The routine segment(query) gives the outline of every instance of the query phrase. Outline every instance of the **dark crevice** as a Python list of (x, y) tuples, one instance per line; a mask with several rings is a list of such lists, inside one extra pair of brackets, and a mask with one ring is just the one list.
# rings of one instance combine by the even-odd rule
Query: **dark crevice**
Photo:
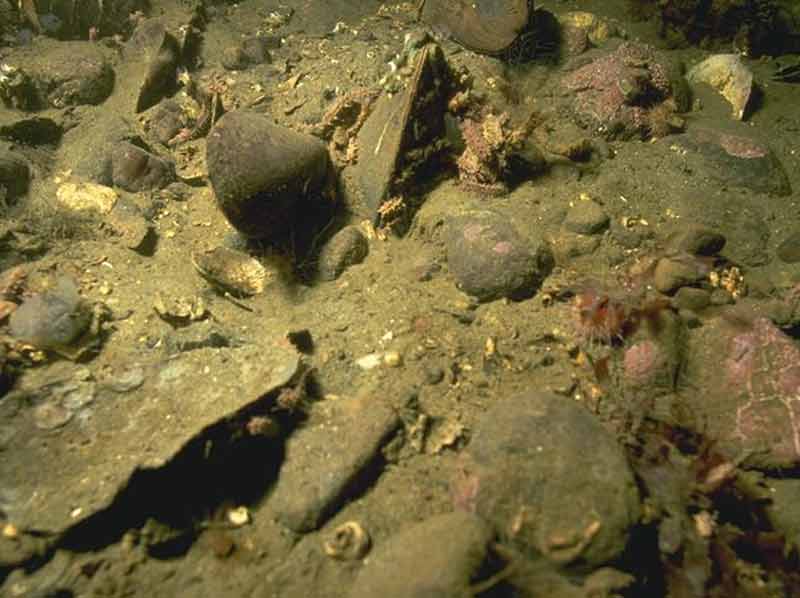
[[(185, 445), (171, 460), (161, 467), (137, 469), (116, 495), (110, 505), (74, 525), (47, 544), (47, 548), (24, 561), (0, 568), (0, 585), (13, 570), (19, 568), (31, 573), (48, 563), (58, 549), (76, 552), (98, 551), (120, 541), (128, 530), (141, 530), (140, 538), (152, 558), (170, 558), (180, 556), (188, 551), (206, 522), (216, 520), (226, 507), (237, 505), (254, 505), (265, 496), (268, 489), (276, 480), (285, 455), (285, 441), (288, 434), (298, 423), (301, 414), (274, 410), (276, 392), (203, 430)], [(163, 537), (146, 536), (143, 527), (152, 522), (163, 532)], [(254, 417), (271, 423), (268, 427), (259, 426), (257, 431), (248, 425)]]

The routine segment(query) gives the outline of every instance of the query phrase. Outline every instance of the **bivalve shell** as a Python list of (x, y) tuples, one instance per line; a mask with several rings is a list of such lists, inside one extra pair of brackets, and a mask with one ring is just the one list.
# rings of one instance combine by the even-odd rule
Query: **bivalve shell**
[(262, 293), (270, 280), (271, 276), (265, 267), (257, 260), (243, 253), (223, 247), (218, 247), (208, 251), (193, 254), (192, 261), (199, 274), (215, 287), (222, 291), (238, 297), (245, 297)]

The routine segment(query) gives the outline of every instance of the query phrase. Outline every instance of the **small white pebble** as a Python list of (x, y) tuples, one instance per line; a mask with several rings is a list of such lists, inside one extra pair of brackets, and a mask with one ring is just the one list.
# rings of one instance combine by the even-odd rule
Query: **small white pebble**
[(240, 527), (249, 523), (251, 519), (249, 511), (246, 506), (241, 506), (236, 508), (230, 509), (227, 513), (227, 519), (233, 526)]
[(377, 353), (373, 353), (364, 356), (356, 360), (356, 365), (360, 368), (364, 370), (370, 370), (381, 365), (382, 361), (382, 354)]
[(396, 351), (389, 351), (384, 354), (383, 359), (384, 363), (390, 367), (399, 367), (402, 363), (402, 358), (400, 354)]

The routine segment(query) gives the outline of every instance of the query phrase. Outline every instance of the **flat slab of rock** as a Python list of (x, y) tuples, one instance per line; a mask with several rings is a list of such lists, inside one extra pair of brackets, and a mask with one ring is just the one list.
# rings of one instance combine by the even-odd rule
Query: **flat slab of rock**
[[(137, 385), (120, 387), (117, 381), (128, 379), (123, 375), (115, 380), (75, 381), (57, 374), (32, 369), (20, 388), (0, 400), (0, 429), (5, 440), (0, 465), (0, 507), (10, 522), (22, 530), (38, 530), (59, 533), (109, 506), (134, 473), (162, 467), (189, 443), (211, 427), (254, 405), (270, 392), (290, 382), (299, 370), (300, 356), (291, 345), (278, 343), (227, 348), (199, 348), (167, 361), (162, 359), (137, 366)], [(86, 392), (55, 392), (66, 384)], [(53, 415), (62, 414), (65, 421), (51, 421)], [(42, 429), (42, 421), (51, 422), (50, 429)], [(84, 450), (91, 443), (91, 451)]]
[(328, 415), (315, 414), (310, 421), (287, 441), (285, 461), (281, 469), (278, 481), (267, 503), (273, 510), (282, 524), (296, 532), (307, 532), (318, 528), (345, 499), (353, 497), (349, 493), (360, 478), (364, 477), (370, 467), (377, 465), (381, 458), (380, 450), (400, 425), (400, 419), (392, 408), (378, 399), (368, 400), (348, 400), (329, 405), (330, 411)]

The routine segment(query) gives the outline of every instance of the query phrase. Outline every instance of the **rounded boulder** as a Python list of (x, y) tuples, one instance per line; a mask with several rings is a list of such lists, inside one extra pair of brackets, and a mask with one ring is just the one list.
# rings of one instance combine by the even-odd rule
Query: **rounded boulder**
[(242, 110), (229, 112), (220, 119), (207, 138), (207, 161), (208, 175), (219, 207), (233, 227), (247, 237), (257, 239), (266, 239), (285, 236), (303, 207), (322, 193), (328, 176), (329, 160), (325, 145), (315, 138), (272, 123), (266, 116)]
[(544, 392), (530, 391), (509, 398), (497, 400), (485, 415), (455, 472), (451, 488), (455, 506), (478, 515), (494, 525), (503, 540), (511, 543), (525, 553), (542, 555), (555, 565), (590, 569), (614, 560), (624, 551), (629, 531), (639, 519), (640, 507), (637, 485), (624, 453), (615, 440), (589, 411), (569, 398)]
[(519, 233), (509, 220), (497, 213), (486, 210), (476, 210), (451, 219), (445, 243), (449, 268), (461, 289), (468, 294), (482, 301), (489, 301), (503, 297), (520, 298), (532, 294), (550, 270), (552, 258), (550, 252), (542, 246), (537, 247)]

